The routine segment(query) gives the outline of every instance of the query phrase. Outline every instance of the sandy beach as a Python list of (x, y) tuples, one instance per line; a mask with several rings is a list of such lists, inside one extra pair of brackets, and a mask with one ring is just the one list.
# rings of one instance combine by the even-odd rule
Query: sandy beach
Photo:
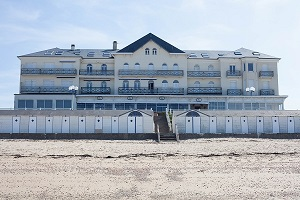
[(296, 199), (300, 198), (300, 140), (241, 139), (200, 139), (175, 142), (137, 141), (66, 140), (0, 140), (0, 199)]

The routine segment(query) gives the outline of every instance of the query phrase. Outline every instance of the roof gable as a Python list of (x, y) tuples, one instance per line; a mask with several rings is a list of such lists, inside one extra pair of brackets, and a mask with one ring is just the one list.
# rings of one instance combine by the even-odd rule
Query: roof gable
[(185, 53), (185, 52), (179, 49), (174, 46), (163, 40), (151, 33), (150, 33), (129, 45), (118, 51), (117, 53), (132, 53), (136, 51), (144, 45), (151, 40), (165, 50), (170, 53)]

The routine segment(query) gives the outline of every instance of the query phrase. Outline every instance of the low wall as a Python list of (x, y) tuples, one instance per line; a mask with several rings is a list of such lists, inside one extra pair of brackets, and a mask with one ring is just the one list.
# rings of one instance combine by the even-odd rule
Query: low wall
[(104, 134), (99, 133), (97, 134), (93, 133), (89, 134), (77, 134), (79, 133), (73, 134), (44, 134), (29, 134), (25, 133), (13, 134), (0, 133), (0, 139), (24, 139), (45, 140), (52, 140), (67, 139), (65, 140), (72, 139), (81, 139), (102, 140), (145, 140), (149, 139), (153, 140), (157, 140), (157, 134), (152, 133), (146, 134), (138, 134), (140, 133), (132, 134), (128, 134), (124, 133), (120, 134), (121, 133), (111, 134), (104, 133)]
[[(98, 134), (91, 133), (91, 134), (61, 134), (27, 134), (23, 133), (17, 134), (4, 133), (0, 133), (0, 139), (22, 139), (45, 140), (58, 140), (62, 139), (67, 140), (77, 139), (98, 140), (157, 140), (157, 134), (153, 133), (143, 134), (135, 133), (137, 134), (125, 134), (121, 133), (111, 134), (102, 133)], [(278, 139), (300, 139), (300, 134), (298, 133), (288, 134), (290, 133), (282, 134), (283, 133), (277, 134), (258, 134), (260, 135), (254, 134), (213, 134), (208, 133), (204, 134), (179, 134), (179, 139), (182, 140), (194, 139), (209, 138), (255, 138)]]

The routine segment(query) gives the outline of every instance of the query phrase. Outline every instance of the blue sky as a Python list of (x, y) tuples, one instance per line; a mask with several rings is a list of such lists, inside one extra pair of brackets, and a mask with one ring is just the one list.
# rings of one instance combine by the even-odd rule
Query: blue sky
[(0, 54), (1, 58), (0, 89), (0, 108), (13, 108), (14, 94), (18, 93), (19, 85), (20, 62), (17, 56), (55, 47), (64, 48), (69, 48), (72, 43), (76, 44), (76, 48), (112, 48), (112, 41), (117, 40), (119, 49), (124, 47), (150, 32), (183, 50), (235, 50), (241, 47), (247, 48), (281, 58), (279, 65), (279, 90), (281, 95), (290, 95), (285, 103), (285, 109), (300, 109), (300, 91), (297, 86), (300, 82), (298, 74), (300, 74), (300, 66), (298, 62), (300, 42), (300, 0), (294, 0), (165, 0), (153, 0), (149, 1), (141, 0), (53, 0), (49, 1), (31, 0), (22, 1), (16, 0), (0, 0)]

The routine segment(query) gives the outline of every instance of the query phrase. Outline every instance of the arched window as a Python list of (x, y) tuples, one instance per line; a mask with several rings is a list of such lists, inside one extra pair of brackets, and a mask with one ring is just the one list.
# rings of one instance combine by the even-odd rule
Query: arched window
[(166, 63), (162, 64), (162, 70), (168, 70), (168, 67)]
[(179, 81), (178, 80), (174, 80), (173, 82), (173, 86), (174, 88), (178, 88), (179, 86)]
[(135, 63), (135, 70), (139, 70), (140, 68), (140, 64), (139, 63)]
[(179, 70), (179, 68), (178, 64), (175, 63), (173, 66), (173, 70)]
[(200, 71), (200, 66), (198, 64), (194, 66), (194, 71)]
[(199, 113), (198, 113), (194, 111), (191, 111), (187, 113), (186, 116), (187, 117), (200, 117)]
[(125, 80), (123, 82), (123, 88), (129, 88), (129, 81)]
[(133, 112), (129, 113), (128, 117), (142, 117), (143, 116), (140, 112), (136, 111), (131, 111)]
[(140, 81), (139, 80), (135, 80), (134, 83), (134, 89), (139, 89), (140, 87)]
[(102, 81), (101, 83), (101, 87), (104, 88), (108, 87), (107, 86), (107, 85), (106, 81)]
[(168, 86), (168, 81), (167, 80), (163, 80), (162, 82), (162, 86), (163, 88), (167, 88)]
[(214, 70), (214, 66), (213, 65), (209, 65), (208, 67), (208, 71), (213, 71)]
[(154, 70), (154, 66), (153, 63), (149, 63), (148, 68), (148, 70)]
[(92, 64), (87, 64), (87, 72), (89, 75), (92, 71)]
[(145, 51), (145, 55), (149, 55), (149, 51), (150, 52), (148, 47), (147, 49), (146, 47)]
[(214, 82), (212, 81), (211, 80), (208, 84), (209, 87), (214, 87)]
[(152, 49), (152, 54), (155, 55), (157, 55), (157, 49), (155, 48)]
[(195, 87), (200, 87), (200, 82), (199, 81), (195, 81), (194, 86)]
[(107, 65), (106, 64), (102, 64), (101, 66), (101, 70), (104, 71), (108, 70), (107, 69)]
[(129, 69), (129, 64), (128, 63), (124, 63), (123, 68), (125, 69)]

